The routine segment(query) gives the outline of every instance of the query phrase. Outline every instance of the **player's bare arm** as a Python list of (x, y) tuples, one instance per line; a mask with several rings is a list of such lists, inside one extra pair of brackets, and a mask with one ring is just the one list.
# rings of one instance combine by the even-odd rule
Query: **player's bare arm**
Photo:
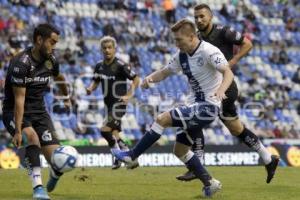
[(228, 89), (232, 82), (234, 77), (234, 75), (228, 65), (224, 65), (220, 67), (219, 66), (218, 71), (219, 71), (223, 74), (223, 78), (222, 82), (215, 95), (221, 100), (225, 99), (226, 98), (225, 91)]
[(231, 68), (238, 63), (239, 60), (243, 57), (252, 49), (253, 45), (251, 41), (245, 37), (244, 38), (241, 45), (240, 44), (240, 49), (229, 62), (229, 67)]
[(20, 147), (22, 140), (22, 123), (24, 111), (25, 97), (26, 92), (26, 88), (24, 87), (13, 87), (13, 91), (15, 100), (14, 114), (15, 120), (15, 134), (13, 138), (13, 143), (16, 147)]
[(135, 89), (139, 86), (140, 80), (140, 79), (137, 75), (133, 80), (128, 91), (126, 95), (121, 97), (122, 101), (127, 104), (129, 99), (133, 96)]
[(54, 81), (55, 81), (59, 82), (58, 86), (60, 91), (61, 91), (63, 95), (67, 97), (64, 101), (64, 103), (66, 107), (70, 107), (71, 105), (70, 99), (69, 97), (68, 90), (65, 78), (63, 74), (58, 74), (58, 75), (54, 77)]
[(87, 95), (90, 95), (98, 86), (100, 82), (93, 81), (90, 85), (90, 86), (86, 88)]
[(142, 88), (147, 89), (149, 88), (151, 83), (154, 83), (159, 82), (163, 80), (169, 76), (173, 73), (169, 68), (165, 67), (152, 73), (146, 77), (143, 81), (141, 85)]

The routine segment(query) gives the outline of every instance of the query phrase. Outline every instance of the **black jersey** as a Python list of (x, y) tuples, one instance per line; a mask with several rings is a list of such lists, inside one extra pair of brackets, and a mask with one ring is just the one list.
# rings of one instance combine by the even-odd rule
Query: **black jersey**
[(127, 82), (126, 84), (127, 79), (133, 80), (136, 76), (136, 73), (132, 70), (130, 66), (121, 60), (117, 58), (115, 58), (111, 64), (107, 65), (102, 61), (96, 64), (96, 67), (95, 67), (93, 80), (101, 83), (102, 90), (104, 97), (104, 102), (108, 108), (112, 108), (113, 104), (119, 101), (120, 97), (126, 95), (127, 91)]
[(28, 48), (11, 59), (7, 72), (5, 83), (5, 87), (4, 91), (5, 95), (3, 103), (3, 112), (13, 112), (14, 108), (15, 101), (14, 100), (13, 87), (26, 87), (24, 114), (37, 113), (42, 113), (46, 111), (45, 106), (44, 98), (44, 94), (48, 87), (48, 85), (52, 76), (57, 76), (59, 73), (59, 67), (55, 60), (53, 56), (49, 60), (45, 60), (42, 62), (37, 61), (32, 57), (31, 48)]
[(208, 35), (206, 37), (202, 35), (201, 36), (202, 39), (210, 43), (219, 48), (224, 55), (225, 57), (228, 61), (232, 59), (233, 55), (233, 46), (236, 45), (241, 45), (244, 38), (241, 33), (240, 33), (236, 31), (232, 28), (227, 26), (218, 25), (214, 24), (212, 29)]

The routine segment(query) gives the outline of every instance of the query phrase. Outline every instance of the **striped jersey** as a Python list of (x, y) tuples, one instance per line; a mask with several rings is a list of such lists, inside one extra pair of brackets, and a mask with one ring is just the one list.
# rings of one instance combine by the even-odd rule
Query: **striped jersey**
[(214, 95), (221, 83), (223, 79), (222, 75), (217, 69), (222, 66), (228, 64), (228, 63), (223, 54), (218, 48), (207, 42), (201, 41), (195, 50), (192, 54), (184, 53), (179, 51), (174, 54), (173, 57), (166, 67), (174, 73), (183, 72), (187, 77), (193, 93), (189, 97), (189, 103), (202, 102), (206, 101), (220, 107), (221, 101), (217, 99)]

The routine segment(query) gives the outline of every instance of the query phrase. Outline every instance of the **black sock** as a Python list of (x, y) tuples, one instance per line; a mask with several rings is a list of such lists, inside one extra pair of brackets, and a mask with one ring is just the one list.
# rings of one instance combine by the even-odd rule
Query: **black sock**
[(101, 134), (105, 139), (107, 141), (110, 148), (114, 148), (116, 143), (116, 140), (112, 133), (107, 131), (101, 131)]
[(41, 166), (40, 161), (40, 157), (41, 148), (36, 145), (30, 145), (25, 148), (25, 163), (26, 167), (30, 170), (34, 167), (39, 167)]
[[(202, 162), (200, 163), (204, 163), (204, 152), (205, 142), (204, 135), (202, 131), (202, 130), (195, 130), (193, 131), (197, 131), (197, 136), (198, 136), (194, 141), (194, 142), (192, 146), (192, 150), (199, 159)], [(192, 131), (188, 130), (189, 133)], [(201, 133), (199, 132), (201, 131)]]
[(238, 134), (238, 138), (240, 138), (242, 142), (243, 142), (249, 147), (257, 151), (258, 149), (259, 151), (260, 146), (259, 139), (254, 133), (245, 127), (243, 131), (239, 136)]

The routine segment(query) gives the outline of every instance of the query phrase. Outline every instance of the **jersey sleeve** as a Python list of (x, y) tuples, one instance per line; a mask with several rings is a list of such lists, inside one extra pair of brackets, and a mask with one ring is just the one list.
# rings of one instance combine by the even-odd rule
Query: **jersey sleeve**
[(92, 80), (98, 83), (99, 82), (101, 81), (101, 77), (100, 73), (99, 69), (100, 71), (100, 65), (102, 64), (98, 64), (95, 66), (95, 70), (94, 71)]
[(236, 45), (241, 45), (244, 38), (241, 33), (235, 30), (231, 27), (224, 27), (224, 36), (225, 40)]
[(10, 83), (11, 81), (12, 86), (19, 87), (26, 87), (26, 82), (31, 78), (27, 77), (28, 72), (28, 68), (29, 68), (28, 64), (26, 64), (20, 61), (13, 61), (12, 63), (11, 61), (10, 67), (12, 71), (11, 74), (11, 78)]
[(182, 70), (181, 65), (180, 67), (179, 54), (181, 52), (177, 51), (172, 57), (171, 59), (165, 67), (166, 68), (172, 72), (173, 73), (177, 73)]
[(121, 68), (126, 77), (130, 80), (132, 80), (137, 76), (135, 72), (134, 72), (130, 66), (131, 65), (125, 64), (121, 66)]
[(228, 61), (226, 59), (224, 55), (218, 48), (213, 46), (213, 47), (209, 49), (207, 57), (208, 59), (208, 63), (215, 68), (218, 69), (225, 65), (228, 65)]

